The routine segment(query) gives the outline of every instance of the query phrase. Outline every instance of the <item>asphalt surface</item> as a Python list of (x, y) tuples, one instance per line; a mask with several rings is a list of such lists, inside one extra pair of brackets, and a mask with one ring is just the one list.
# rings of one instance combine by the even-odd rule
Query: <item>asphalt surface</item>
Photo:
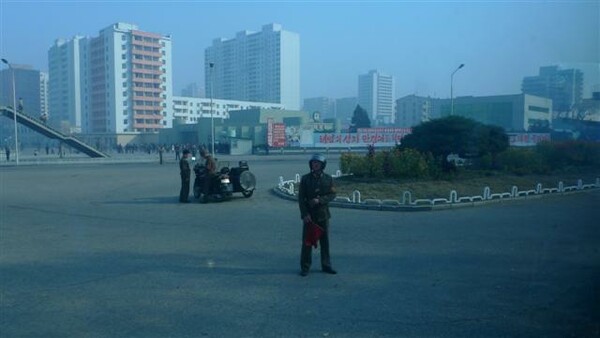
[[(258, 191), (249, 199), (238, 196), (232, 201), (215, 204), (178, 204), (179, 178), (177, 163), (82, 163), (78, 164), (3, 166), (0, 172), (0, 337), (422, 337), (600, 337), (600, 192), (596, 191), (442, 211), (405, 213), (332, 208), (331, 249), (332, 261), (339, 275), (321, 274), (317, 250), (313, 256), (313, 268), (308, 277), (298, 277), (301, 227), (297, 204), (270, 193), (281, 175), (288, 179), (308, 169), (305, 156), (249, 156), (250, 169), (258, 178)], [(336, 160), (330, 160), (329, 169), (337, 169)], [(239, 158), (224, 157), (234, 163)]]

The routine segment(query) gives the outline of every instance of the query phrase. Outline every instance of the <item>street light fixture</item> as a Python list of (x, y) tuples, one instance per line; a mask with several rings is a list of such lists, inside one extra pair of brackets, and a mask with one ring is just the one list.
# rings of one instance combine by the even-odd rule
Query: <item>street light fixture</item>
[(457, 68), (457, 69), (452, 72), (451, 77), (451, 111), (450, 115), (453, 115), (454, 113), (454, 106), (453, 87), (453, 77), (455, 73), (459, 70), (464, 67), (464, 64), (460, 64)]
[(209, 66), (210, 70), (210, 103), (211, 125), (211, 149), (213, 159), (215, 156), (215, 149), (214, 130), (214, 126), (213, 105), (213, 89), (214, 85), (213, 76), (213, 71), (214, 63), (210, 61)]
[(3, 58), (0, 60), (7, 65), (11, 71), (12, 77), (12, 83), (13, 105), (14, 123), (15, 145), (15, 151), (16, 165), (20, 164), (19, 163), (19, 150), (18, 143), (17, 120), (17, 116), (16, 95), (15, 78), (14, 69), (9, 61)]

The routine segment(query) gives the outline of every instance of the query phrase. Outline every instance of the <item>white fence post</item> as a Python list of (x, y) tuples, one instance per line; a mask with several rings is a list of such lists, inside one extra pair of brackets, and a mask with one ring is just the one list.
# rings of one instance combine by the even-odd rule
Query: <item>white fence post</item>
[(412, 203), (412, 196), (410, 191), (404, 191), (402, 198), (402, 204), (407, 205), (413, 204)]
[(456, 196), (458, 196), (456, 190), (452, 190), (450, 193), (450, 203), (456, 203), (458, 201), (458, 197)]
[(361, 203), (361, 196), (360, 191), (356, 190), (354, 192), (353, 190), (352, 197), (353, 203)]

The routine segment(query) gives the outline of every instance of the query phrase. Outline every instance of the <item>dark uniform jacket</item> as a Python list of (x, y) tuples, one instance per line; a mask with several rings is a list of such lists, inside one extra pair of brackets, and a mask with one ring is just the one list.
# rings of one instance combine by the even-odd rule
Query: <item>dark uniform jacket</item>
[(215, 161), (212, 157), (211, 155), (207, 155), (205, 159), (205, 166), (209, 174), (215, 174), (217, 169), (217, 165)]
[(189, 160), (185, 157), (181, 159), (179, 163), (180, 168), (180, 172), (182, 179), (189, 179), (191, 175), (191, 170), (189, 162)]
[[(313, 221), (317, 223), (321, 222), (322, 223), (330, 218), (330, 213), (328, 203), (333, 200), (336, 196), (335, 188), (333, 182), (333, 178), (329, 175), (325, 173), (321, 173), (315, 176), (313, 173), (309, 173), (301, 177), (299, 189), (298, 198), (301, 217), (303, 219), (306, 215), (310, 215)], [(319, 202), (316, 206), (311, 206), (309, 202), (314, 198), (318, 198)]]

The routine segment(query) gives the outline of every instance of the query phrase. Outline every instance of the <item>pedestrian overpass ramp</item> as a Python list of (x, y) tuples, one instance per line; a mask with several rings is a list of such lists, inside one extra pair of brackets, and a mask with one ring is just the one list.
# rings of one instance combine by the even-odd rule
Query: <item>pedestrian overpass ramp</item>
[[(61, 141), (73, 148), (93, 158), (105, 158), (110, 156), (71, 136), (68, 136), (49, 126), (41, 121), (21, 112), (17, 111), (16, 116), (17, 123), (25, 126), (49, 138)], [(0, 107), (0, 113), (4, 116), (14, 120), (15, 116), (15, 112), (12, 107)]]

